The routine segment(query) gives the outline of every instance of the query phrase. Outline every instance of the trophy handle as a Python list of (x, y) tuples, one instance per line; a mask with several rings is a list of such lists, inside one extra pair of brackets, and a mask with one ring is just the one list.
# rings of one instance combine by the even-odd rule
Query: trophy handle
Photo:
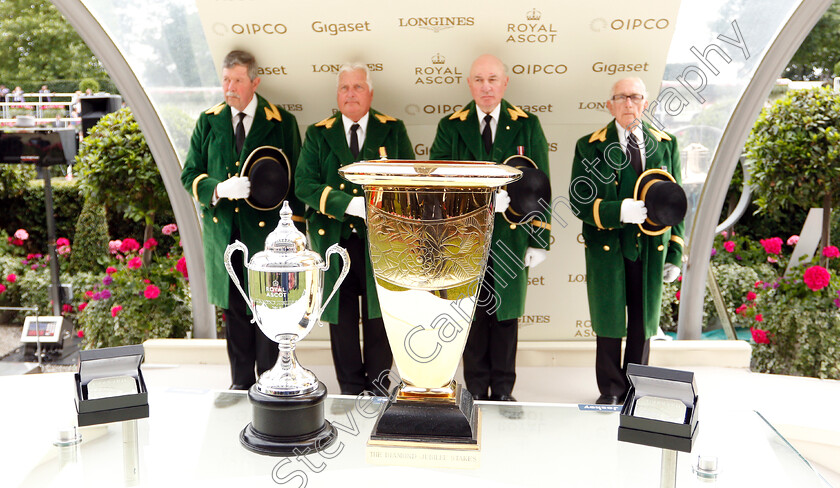
[(248, 249), (243, 243), (237, 240), (235, 242), (228, 245), (224, 254), (224, 261), (225, 267), (231, 279), (242, 296), (252, 313), (252, 322), (256, 322), (258, 325), (260, 324), (258, 316), (251, 301), (244, 291), (238, 279), (231, 263), (231, 255), (237, 250), (243, 251), (244, 257), (244, 263), (248, 263)]
[(349, 256), (346, 250), (337, 244), (334, 244), (328, 248), (325, 254), (325, 266), (322, 271), (326, 272), (329, 268), (330, 264), (330, 255), (336, 253), (340, 255), (342, 259), (343, 265), (342, 269), (332, 291), (320, 309), (317, 316), (319, 320), (323, 312), (339, 288), (339, 287), (349, 272), (350, 262)]

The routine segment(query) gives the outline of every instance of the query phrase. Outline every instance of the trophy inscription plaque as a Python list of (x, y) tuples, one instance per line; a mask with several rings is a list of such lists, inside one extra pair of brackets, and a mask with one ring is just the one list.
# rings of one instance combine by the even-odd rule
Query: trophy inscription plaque
[[(233, 282), (247, 303), (260, 330), (269, 338), (278, 343), (279, 355), (275, 366), (262, 374), (249, 391), (248, 396), (253, 408), (252, 420), (240, 434), (240, 441), (247, 449), (261, 454), (287, 456), (324, 449), (335, 441), (337, 433), (332, 425), (324, 419), (324, 402), (327, 392), (325, 385), (310, 371), (300, 366), (295, 355), (295, 344), (307, 335), (318, 321), (324, 309), (349, 271), (349, 258), (346, 251), (337, 245), (330, 246), (325, 255), (326, 261), (317, 253), (308, 249), (305, 235), (295, 228), (289, 203), (284, 201), (277, 228), (268, 235), (264, 250), (254, 255), (249, 263), (247, 246), (238, 241), (228, 246), (224, 256), (225, 266)], [(323, 306), (321, 305), (324, 273), (329, 268), (329, 257), (336, 252), (342, 257), (343, 267), (335, 286)], [(248, 294), (243, 290), (231, 263), (231, 255), (237, 250), (243, 251), (247, 277)]]
[(484, 162), (402, 161), (383, 160), (362, 162), (343, 167), (338, 171), (345, 179), (364, 186), (370, 255), (385, 328), (401, 380), (390, 395), (390, 400), (374, 426), (371, 442), (408, 442), (441, 445), (475, 445), (478, 441), (478, 412), (468, 391), (453, 381), (467, 338), (489, 254), (494, 215), (492, 203), (495, 189), (516, 180), (521, 173), (512, 167)]

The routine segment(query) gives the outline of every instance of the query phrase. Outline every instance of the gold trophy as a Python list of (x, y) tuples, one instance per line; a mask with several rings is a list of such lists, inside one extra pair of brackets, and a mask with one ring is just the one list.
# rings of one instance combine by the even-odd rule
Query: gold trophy
[(363, 186), (365, 193), (368, 236), (371, 260), (384, 324), (401, 380), (394, 389), (373, 430), (371, 444), (399, 445), (404, 442), (434, 445), (478, 446), (478, 412), (468, 391), (453, 380), (467, 339), (489, 254), (494, 219), (493, 206), (495, 189), (518, 179), (522, 172), (509, 166), (485, 162), (380, 160), (355, 163), (338, 170), (345, 179)]

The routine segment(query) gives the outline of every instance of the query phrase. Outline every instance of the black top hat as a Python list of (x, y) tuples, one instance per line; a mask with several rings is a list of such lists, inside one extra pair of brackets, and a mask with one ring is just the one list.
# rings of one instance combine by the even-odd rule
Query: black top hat
[(646, 234), (654, 236), (666, 232), (670, 227), (679, 223), (684, 219), (687, 209), (687, 200), (685, 192), (682, 187), (678, 185), (672, 175), (662, 169), (650, 169), (643, 172), (637, 180), (634, 190), (634, 199), (643, 201), (647, 210), (647, 219), (638, 226)]
[[(522, 175), (520, 179), (506, 186), (506, 190), (510, 198), (510, 204), (503, 214), (504, 218), (512, 224), (524, 224), (530, 222), (536, 217), (544, 213), (550, 204), (551, 190), (549, 178), (542, 170), (538, 169), (536, 163), (525, 155), (513, 155), (506, 159), (502, 164), (514, 167), (522, 171)], [(544, 204), (540, 205), (540, 200), (544, 200)]]
[(251, 184), (249, 197), (245, 199), (248, 204), (259, 210), (271, 210), (276, 208), (286, 199), (290, 186), (291, 169), (288, 159), (281, 149), (270, 146), (263, 146), (252, 151), (243, 165), (240, 176), (248, 178)]

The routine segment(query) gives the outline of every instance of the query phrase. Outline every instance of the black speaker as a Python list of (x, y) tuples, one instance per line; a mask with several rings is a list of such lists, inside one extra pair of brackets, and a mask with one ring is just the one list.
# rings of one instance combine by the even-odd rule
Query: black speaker
[(91, 128), (98, 123), (99, 119), (105, 115), (119, 110), (122, 102), (120, 95), (85, 95), (80, 97), (81, 113), (80, 113), (83, 135), (87, 136)]

